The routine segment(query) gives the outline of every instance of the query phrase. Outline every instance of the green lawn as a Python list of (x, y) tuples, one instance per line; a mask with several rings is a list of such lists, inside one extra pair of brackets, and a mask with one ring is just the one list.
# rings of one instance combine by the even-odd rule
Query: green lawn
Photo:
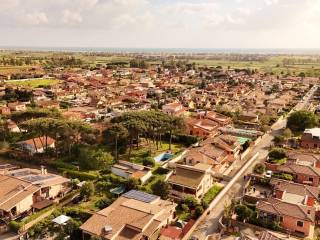
[[(135, 162), (136, 163), (142, 163), (143, 159), (149, 156), (153, 158), (162, 153), (169, 150), (169, 143), (168, 143), (163, 142), (157, 149), (155, 145), (151, 143), (150, 142), (150, 146), (146, 145), (142, 146), (137, 149), (134, 146), (131, 153), (131, 161)], [(171, 144), (171, 152), (175, 155), (177, 155), (182, 152), (185, 148), (183, 145), (175, 143)], [(126, 154), (119, 155), (120, 159), (127, 160), (128, 160), (128, 153), (129, 149), (128, 149)]]
[(20, 86), (24, 86), (31, 87), (35, 88), (41, 86), (48, 86), (57, 84), (61, 81), (57, 79), (31, 79), (29, 80), (24, 80), (18, 81), (20, 80), (15, 80), (7, 81), (6, 84)]

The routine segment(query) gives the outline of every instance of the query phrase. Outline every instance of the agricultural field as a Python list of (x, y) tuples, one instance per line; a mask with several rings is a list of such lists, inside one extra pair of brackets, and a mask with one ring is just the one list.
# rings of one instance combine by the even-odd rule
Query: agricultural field
[(55, 85), (61, 82), (61, 80), (56, 79), (52, 79), (40, 78), (38, 79), (34, 79), (16, 80), (11, 80), (4, 82), (8, 85), (12, 85), (26, 87), (33, 87), (31, 88), (43, 87), (48, 86)]
[(320, 62), (310, 63), (306, 63), (288, 64), (284, 65), (284, 59), (299, 59), (303, 58), (299, 56), (295, 57), (296, 56), (273, 56), (264, 61), (237, 61), (221, 60), (199, 59), (192, 60), (189, 62), (195, 62), (197, 66), (220, 66), (226, 69), (227, 67), (234, 68), (243, 68), (256, 69), (268, 73), (272, 73), (276, 75), (282, 74), (299, 75), (302, 71), (307, 76), (311, 76), (320, 77)]

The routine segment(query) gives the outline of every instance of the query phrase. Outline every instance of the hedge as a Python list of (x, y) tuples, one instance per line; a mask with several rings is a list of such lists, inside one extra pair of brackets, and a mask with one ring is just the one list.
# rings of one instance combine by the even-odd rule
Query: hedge
[(207, 208), (209, 205), (217, 195), (222, 189), (223, 187), (218, 185), (214, 185), (214, 186), (209, 189), (209, 190), (204, 196), (202, 201), (204, 208)]
[(29, 216), (25, 219), (19, 222), (14, 220), (12, 221), (10, 221), (9, 226), (11, 230), (15, 232), (19, 232), (19, 231), (25, 224), (29, 223), (34, 220), (35, 220), (41, 216), (42, 215), (46, 213), (56, 207), (57, 206), (53, 205), (51, 206), (46, 208), (33, 214)]
[(62, 169), (77, 170), (77, 167), (71, 164), (60, 161), (53, 161), (55, 162), (50, 162), (48, 165), (53, 168), (57, 169), (61, 168)]
[(68, 169), (62, 168), (57, 169), (62, 172), (68, 176), (70, 178), (76, 178), (82, 181), (94, 180), (98, 178), (98, 176), (94, 174), (82, 172)]

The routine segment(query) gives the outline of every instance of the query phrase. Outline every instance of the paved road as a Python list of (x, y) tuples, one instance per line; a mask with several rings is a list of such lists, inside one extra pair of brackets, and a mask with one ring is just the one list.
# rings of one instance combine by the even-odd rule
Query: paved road
[[(257, 153), (259, 153), (259, 156), (244, 173), (240, 175), (238, 179), (221, 200), (210, 212), (210, 214), (201, 222), (192, 235), (200, 239), (205, 239), (205, 237), (218, 231), (218, 220), (223, 216), (224, 206), (230, 204), (230, 200), (234, 198), (242, 196), (243, 188), (245, 183), (244, 176), (252, 172), (254, 167), (256, 163), (264, 161), (268, 153), (269, 148), (274, 137), (274, 136), (278, 135), (281, 130), (286, 126), (287, 118), (280, 118), (272, 127), (269, 133), (265, 134), (262, 138), (258, 145), (254, 147), (250, 153), (243, 161), (243, 165), (247, 161), (253, 156)], [(301, 102), (296, 105), (292, 111), (300, 110), (306, 108), (309, 101), (316, 90), (317, 86), (315, 86), (308, 92)]]

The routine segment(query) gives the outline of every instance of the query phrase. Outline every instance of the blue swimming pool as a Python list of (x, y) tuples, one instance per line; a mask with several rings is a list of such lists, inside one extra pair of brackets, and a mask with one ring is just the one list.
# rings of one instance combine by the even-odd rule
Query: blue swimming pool
[(165, 152), (160, 154), (154, 158), (155, 162), (161, 162), (165, 161), (169, 159), (173, 156), (173, 154)]

